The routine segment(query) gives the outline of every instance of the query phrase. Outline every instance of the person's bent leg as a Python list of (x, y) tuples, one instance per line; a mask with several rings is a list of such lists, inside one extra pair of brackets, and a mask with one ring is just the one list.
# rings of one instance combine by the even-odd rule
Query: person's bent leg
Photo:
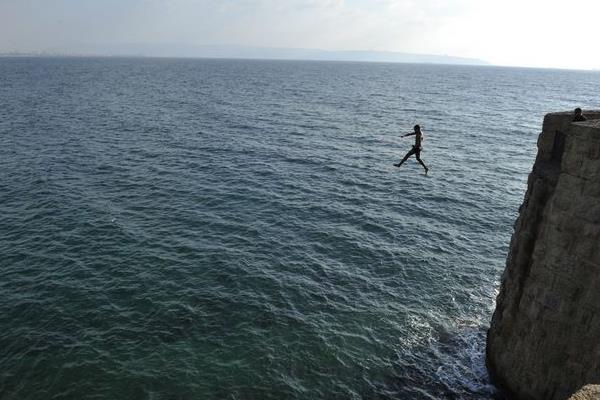
[(425, 174), (429, 173), (428, 172), (428, 168), (421, 159), (420, 156), (420, 152), (416, 154), (416, 158), (418, 162), (422, 165), (425, 171)]
[(414, 149), (411, 149), (404, 157), (399, 163), (395, 164), (394, 165), (394, 166), (399, 167), (412, 155), (416, 153), (415, 152)]

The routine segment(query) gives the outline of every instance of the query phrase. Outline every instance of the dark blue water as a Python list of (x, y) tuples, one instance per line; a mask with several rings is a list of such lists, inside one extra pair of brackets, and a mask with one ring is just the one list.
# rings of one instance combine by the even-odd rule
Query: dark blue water
[[(0, 59), (0, 399), (486, 399), (493, 393), (484, 369), (485, 330), (491, 313), (511, 233), (533, 161), (544, 112), (593, 106), (600, 90), (598, 73), (481, 67), (309, 62), (123, 59), (24, 59)], [(400, 170), (393, 167), (413, 142), (399, 137), (420, 122), (425, 132), (423, 159), (431, 168), (427, 177), (412, 158)]]

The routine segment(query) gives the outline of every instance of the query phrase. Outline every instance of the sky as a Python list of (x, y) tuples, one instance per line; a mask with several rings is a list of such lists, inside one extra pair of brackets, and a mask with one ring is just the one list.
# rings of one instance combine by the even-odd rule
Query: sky
[(150, 46), (172, 46), (231, 45), (338, 50), (392, 51), (477, 58), (498, 65), (585, 69), (600, 69), (600, 52), (595, 46), (600, 36), (600, 0), (191, 0), (0, 0), (0, 52), (18, 51), (23, 52), (52, 51), (83, 53), (109, 52), (118, 49), (146, 49)]

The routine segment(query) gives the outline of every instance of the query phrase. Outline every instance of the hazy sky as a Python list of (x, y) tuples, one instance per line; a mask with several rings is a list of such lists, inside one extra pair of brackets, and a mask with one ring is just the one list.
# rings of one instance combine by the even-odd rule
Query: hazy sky
[(311, 48), (330, 50), (377, 50), (460, 56), (484, 59), (494, 64), (570, 68), (600, 68), (600, 52), (596, 47), (600, 33), (600, 0), (261, 0), (0, 0), (0, 51), (33, 51), (48, 50), (77, 51), (118, 48), (124, 45), (172, 44), (201, 45), (223, 44)]

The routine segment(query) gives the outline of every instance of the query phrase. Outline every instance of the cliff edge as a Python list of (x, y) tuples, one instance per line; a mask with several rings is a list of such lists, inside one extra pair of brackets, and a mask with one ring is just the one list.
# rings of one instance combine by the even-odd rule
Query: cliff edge
[(600, 399), (600, 385), (587, 385), (568, 399), (571, 400), (596, 400)]
[(512, 399), (563, 400), (587, 384), (600, 382), (600, 111), (586, 111), (588, 121), (572, 123), (572, 113), (552, 113), (544, 116), (543, 131), (538, 138), (538, 154), (528, 181), (528, 188), (516, 222), (501, 286), (487, 339), (486, 362), (493, 381)]

